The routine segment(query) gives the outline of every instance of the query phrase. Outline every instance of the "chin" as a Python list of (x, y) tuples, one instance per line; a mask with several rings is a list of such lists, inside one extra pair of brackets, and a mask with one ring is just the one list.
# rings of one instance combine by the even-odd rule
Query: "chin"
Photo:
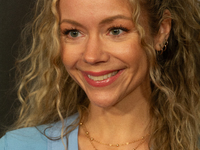
[(103, 99), (102, 100), (102, 96), (101, 99), (94, 98), (96, 99), (94, 100), (95, 99), (90, 99), (89, 97), (91, 104), (92, 105), (93, 105), (100, 108), (109, 108), (114, 106), (118, 103), (116, 99), (112, 100), (111, 98)]

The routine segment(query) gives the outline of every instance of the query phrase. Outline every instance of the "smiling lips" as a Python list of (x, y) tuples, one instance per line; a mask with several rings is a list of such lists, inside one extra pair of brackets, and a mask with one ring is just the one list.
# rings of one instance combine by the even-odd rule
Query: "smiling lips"
[(115, 71), (113, 72), (105, 75), (99, 76), (93, 76), (89, 74), (88, 73), (88, 77), (92, 80), (96, 81), (100, 81), (105, 80), (111, 77), (116, 75), (118, 72), (119, 71)]
[(102, 87), (107, 86), (111, 84), (121, 75), (122, 71), (123, 70), (116, 71), (116, 70), (114, 71), (110, 71), (94, 72), (82, 72), (83, 75), (86, 80), (91, 86), (98, 87)]

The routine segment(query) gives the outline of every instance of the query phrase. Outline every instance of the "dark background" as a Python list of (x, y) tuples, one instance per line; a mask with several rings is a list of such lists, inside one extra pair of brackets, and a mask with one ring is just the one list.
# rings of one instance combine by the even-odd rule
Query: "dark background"
[(8, 126), (12, 124), (15, 119), (14, 110), (19, 104), (16, 100), (16, 91), (12, 88), (14, 88), (15, 72), (14, 66), (15, 62), (15, 59), (17, 55), (17, 51), (19, 50), (20, 38), (20, 34), (26, 23), (31, 20), (32, 12), (31, 14), (34, 4), (34, 0), (0, 0), (0, 138), (3, 134), (3, 133)]
[(26, 23), (31, 19), (32, 15), (32, 11), (34, 4), (36, 0), (0, 0), (0, 138), (2, 135), (6, 128), (14, 122), (15, 118), (14, 110), (16, 109), (19, 104), (17, 101), (16, 91), (12, 88), (14, 88), (15, 74), (14, 64), (15, 62), (15, 58), (17, 55), (17, 51), (19, 50), (20, 38), (20, 34)]

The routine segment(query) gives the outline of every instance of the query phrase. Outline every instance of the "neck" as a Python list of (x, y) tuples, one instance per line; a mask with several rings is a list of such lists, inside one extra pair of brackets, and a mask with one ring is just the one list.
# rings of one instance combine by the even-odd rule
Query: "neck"
[(107, 141), (111, 143), (117, 143), (120, 141), (124, 142), (129, 141), (140, 138), (143, 136), (147, 135), (149, 132), (148, 127), (150, 120), (149, 108), (149, 104), (147, 98), (140, 98), (136, 100), (129, 100), (122, 102), (119, 103), (114, 106), (107, 108), (103, 108), (90, 104), (89, 110), (89, 114), (87, 118), (84, 122), (88, 130), (91, 134), (91, 136), (95, 137), (98, 139), (102, 139), (103, 141)]

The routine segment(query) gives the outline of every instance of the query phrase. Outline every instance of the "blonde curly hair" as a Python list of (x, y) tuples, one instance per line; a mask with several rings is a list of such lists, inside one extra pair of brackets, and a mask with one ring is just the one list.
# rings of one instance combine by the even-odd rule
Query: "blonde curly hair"
[[(149, 74), (151, 78), (152, 92), (150, 104), (151, 104), (151, 136), (149, 145), (155, 150), (199, 150), (198, 145), (198, 138), (200, 134), (200, 91), (198, 69), (200, 67), (198, 59), (200, 55), (200, 13), (199, 2), (196, 0), (129, 0), (133, 10), (133, 20), (140, 35), (141, 39), (141, 44), (146, 51), (150, 65)], [(58, 5), (59, 0), (38, 0), (36, 4), (35, 15), (33, 21), (27, 25), (23, 32), (23, 39), (25, 39), (26, 46), (23, 52), (24, 54), (18, 61), (19, 74), (18, 79), (18, 97), (21, 104), (18, 119), (12, 129), (35, 126), (55, 122), (60, 120), (62, 121), (73, 114), (79, 112), (81, 118), (84, 110), (88, 108), (89, 102), (85, 93), (73, 80), (66, 71), (62, 63), (60, 53), (60, 39)], [(158, 55), (153, 47), (153, 42), (147, 42), (144, 28), (140, 21), (140, 17), (142, 10), (146, 11), (148, 15), (149, 30), (152, 37), (156, 36), (159, 30), (160, 25), (164, 18), (172, 18), (172, 27), (169, 38), (169, 44), (166, 51), (162, 55)], [(166, 9), (170, 11), (171, 15), (166, 17), (163, 13)], [(63, 132), (62, 137), (69, 133), (64, 131), (65, 127), (63, 127)], [(78, 119), (73, 125), (78, 126)], [(29, 37), (31, 33), (32, 40), (29, 40)]]

